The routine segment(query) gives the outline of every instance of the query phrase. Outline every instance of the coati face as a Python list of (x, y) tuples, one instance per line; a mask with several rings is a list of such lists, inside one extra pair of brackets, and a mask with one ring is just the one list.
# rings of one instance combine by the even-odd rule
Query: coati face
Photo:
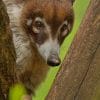
[(72, 6), (73, 1), (71, 0), (37, 0), (32, 0), (32, 1), (27, 3), (23, 9), (23, 11), (21, 21), (22, 27), (24, 28), (25, 32), (29, 37), (32, 43), (35, 44), (40, 55), (41, 55), (48, 65), (52, 66), (56, 66), (60, 64), (60, 62), (61, 62), (59, 57), (60, 47), (63, 42), (65, 38), (66, 37), (67, 37), (71, 30), (73, 25), (74, 16)]

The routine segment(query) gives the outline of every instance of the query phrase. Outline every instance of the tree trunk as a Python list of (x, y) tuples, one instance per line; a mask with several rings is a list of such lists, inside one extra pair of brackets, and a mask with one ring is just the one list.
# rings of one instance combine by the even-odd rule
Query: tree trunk
[(46, 99), (47, 100), (100, 100), (100, 0), (91, 0), (89, 7), (86, 13), (86, 15), (77, 33), (69, 51), (67, 56), (66, 56), (61, 68), (60, 69), (55, 80), (51, 90), (50, 91)]
[(12, 36), (9, 25), (9, 18), (8, 18), (4, 3), (3, 4), (2, 0), (0, 0), (0, 100), (5, 100), (6, 96), (7, 96), (9, 88), (14, 82), (14, 75), (15, 77), (14, 73), (16, 72), (14, 72), (15, 62), (15, 54), (14, 47), (12, 41)]

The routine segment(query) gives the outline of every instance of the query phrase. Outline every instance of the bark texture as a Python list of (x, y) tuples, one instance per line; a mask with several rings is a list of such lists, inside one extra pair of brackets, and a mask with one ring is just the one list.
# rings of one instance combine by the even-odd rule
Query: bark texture
[(55, 80), (53, 85), (46, 99), (47, 100), (100, 100), (100, 98), (97, 97), (100, 96), (100, 0), (91, 0), (91, 1), (85, 16), (79, 29), (72, 44), (67, 56), (66, 56), (61, 68), (60, 69)]
[(5, 100), (9, 90), (9, 88), (14, 82), (14, 78), (15, 74), (14, 76), (15, 59), (15, 54), (14, 47), (12, 41), (12, 36), (9, 25), (9, 19), (7, 15), (6, 8), (3, 2), (1, 1), (3, 0), (0, 0), (0, 100)]

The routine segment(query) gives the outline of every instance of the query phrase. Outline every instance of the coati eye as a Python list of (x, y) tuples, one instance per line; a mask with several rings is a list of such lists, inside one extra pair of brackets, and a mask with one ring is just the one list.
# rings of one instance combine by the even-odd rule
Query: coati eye
[(36, 17), (33, 23), (32, 29), (34, 33), (41, 33), (41, 31), (43, 31), (45, 27), (44, 21), (43, 18), (39, 17)]
[(40, 21), (36, 21), (35, 24), (36, 27), (39, 28), (44, 27), (44, 24)]
[(67, 35), (68, 35), (70, 31), (69, 27), (70, 23), (69, 24), (67, 20), (65, 21), (64, 21), (62, 25), (60, 27), (59, 34), (60, 32), (58, 39), (60, 44), (62, 44), (62, 43)]
[(68, 30), (68, 28), (67, 24), (64, 24), (61, 29), (61, 32), (64, 32), (67, 28)]
[(61, 25), (60, 30), (61, 36), (64, 37), (68, 35), (71, 29), (70, 27), (70, 23), (67, 21), (66, 21)]
[(61, 27), (60, 32), (61, 30), (61, 33), (65, 31), (66, 30), (68, 30), (68, 21), (67, 20), (65, 21), (64, 22)]
[(39, 17), (36, 17), (34, 22), (34, 26), (39, 29), (44, 27), (43, 18)]

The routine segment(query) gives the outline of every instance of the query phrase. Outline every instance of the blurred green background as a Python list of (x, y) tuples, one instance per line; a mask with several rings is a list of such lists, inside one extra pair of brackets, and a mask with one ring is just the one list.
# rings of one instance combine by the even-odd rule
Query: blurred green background
[[(66, 55), (67, 52), (69, 47), (70, 47), (72, 41), (75, 35), (75, 34), (77, 31), (82, 20), (82, 18), (83, 18), (87, 8), (90, 0), (76, 0), (74, 4), (75, 20), (74, 26), (72, 31), (70, 35), (66, 38), (61, 48), (61, 52), (60, 56), (63, 61), (65, 55)], [(56, 75), (58, 70), (59, 70), (59, 67), (54, 67), (56, 68), (51, 68), (49, 72), (48, 73), (46, 80), (39, 86), (36, 92), (36, 96), (32, 98), (34, 99), (32, 100), (45, 100), (45, 98), (49, 91), (54, 79)], [(20, 85), (17, 85), (17, 86), (12, 89), (11, 88), (10, 95), (10, 100), (21, 100), (19, 99), (22, 94), (25, 93), (24, 87)]]

